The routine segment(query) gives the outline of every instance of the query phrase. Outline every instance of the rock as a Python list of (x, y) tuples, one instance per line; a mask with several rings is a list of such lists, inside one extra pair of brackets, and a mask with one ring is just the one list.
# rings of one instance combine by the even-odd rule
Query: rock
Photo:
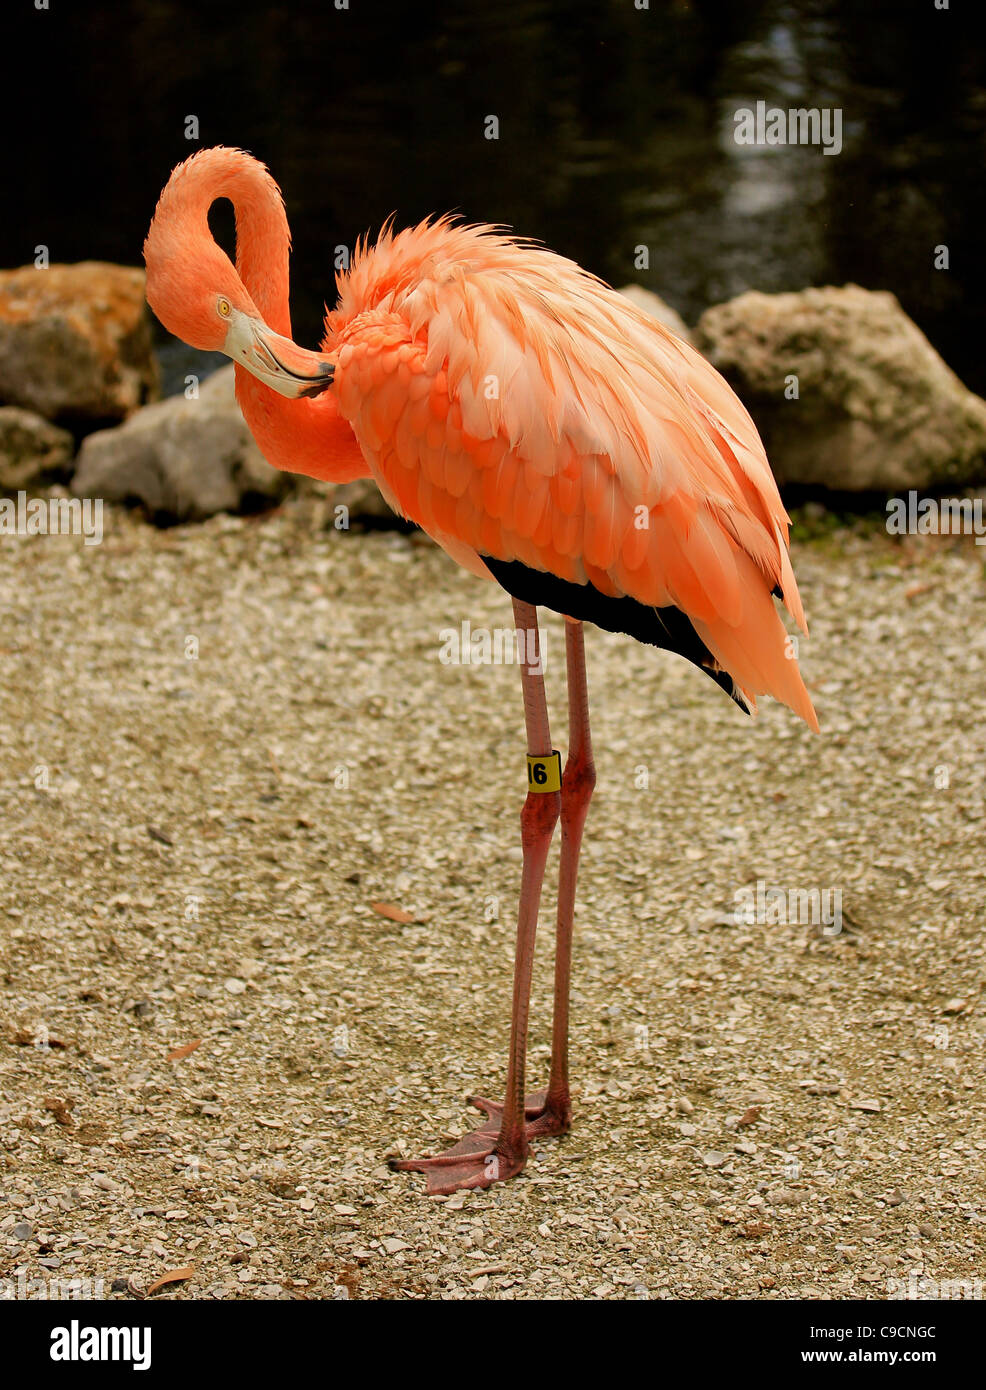
[[(331, 494), (331, 509), (334, 516), (338, 516), (347, 523), (338, 529), (347, 529), (352, 522), (376, 524), (385, 527), (399, 527), (406, 523), (389, 507), (372, 477), (338, 485)], [(345, 517), (335, 512), (338, 506), (344, 506), (348, 509)]]
[(797, 1205), (806, 1200), (808, 1196), (805, 1192), (783, 1187), (770, 1190), (766, 1193), (767, 1201), (773, 1205)]
[(67, 469), (75, 450), (73, 435), (32, 412), (15, 406), (0, 407), (0, 493), (14, 493), (38, 483), (45, 475)]
[(620, 288), (618, 292), (646, 313), (655, 318), (674, 334), (690, 343), (694, 342), (692, 333), (678, 312), (655, 293), (641, 286), (631, 283)]
[(176, 396), (141, 409), (119, 427), (90, 434), (83, 442), (71, 487), (76, 496), (101, 497), (108, 501), (142, 503), (156, 520), (198, 520), (221, 511), (233, 511), (276, 502), (292, 487), (292, 477), (271, 467), (262, 456), (242, 416), (234, 394), (234, 369), (232, 364), (209, 377), (202, 385), (197, 400)]
[[(757, 422), (778, 482), (820, 485), (832, 490), (905, 492), (912, 488), (926, 492), (986, 478), (986, 403), (966, 389), (888, 292), (871, 292), (851, 284), (775, 295), (749, 292), (706, 311), (696, 329), (698, 345), (735, 388)], [(785, 397), (797, 377), (797, 400)]]
[(0, 271), (0, 403), (25, 407), (49, 419), (76, 424), (122, 419), (158, 394), (158, 376), (151, 343), (151, 323), (144, 297), (144, 270), (98, 262), (76, 264)]

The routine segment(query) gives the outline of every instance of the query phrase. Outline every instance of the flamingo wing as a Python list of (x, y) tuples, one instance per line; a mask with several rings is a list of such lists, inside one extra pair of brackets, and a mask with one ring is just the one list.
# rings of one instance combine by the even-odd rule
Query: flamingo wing
[(376, 303), (355, 313), (344, 301), (323, 348), (335, 356), (337, 398), (389, 503), (424, 528), (458, 561), (478, 573), (505, 576), (504, 564), (516, 563), (610, 598), (685, 613), (715, 669), (728, 672), (752, 704), (759, 693), (773, 693), (817, 729), (817, 721), (771, 595), (780, 595), (798, 624), (807, 630), (787, 547), (789, 523), (755, 426), (729, 386), (700, 354), (572, 262), (484, 229), (430, 225), (436, 245), (404, 281), (400, 271), (402, 241), (423, 231), (403, 232), (371, 250), (361, 264), (379, 257)]

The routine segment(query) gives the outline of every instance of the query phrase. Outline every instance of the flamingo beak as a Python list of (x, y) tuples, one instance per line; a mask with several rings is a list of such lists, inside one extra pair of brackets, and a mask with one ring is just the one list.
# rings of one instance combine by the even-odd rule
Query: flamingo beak
[(231, 309), (230, 324), (222, 350), (235, 362), (244, 367), (267, 386), (288, 398), (312, 397), (320, 395), (333, 383), (334, 364), (318, 354), (299, 347), (291, 340), (275, 333), (261, 319), (256, 319), (236, 309)]

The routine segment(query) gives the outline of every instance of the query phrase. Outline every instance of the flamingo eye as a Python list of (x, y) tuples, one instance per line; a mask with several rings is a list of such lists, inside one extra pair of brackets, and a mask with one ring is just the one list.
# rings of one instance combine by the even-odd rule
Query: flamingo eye
[(231, 306), (229, 301), (225, 298), (220, 298), (218, 301), (218, 311), (221, 316), (225, 317), (229, 317), (231, 312)]

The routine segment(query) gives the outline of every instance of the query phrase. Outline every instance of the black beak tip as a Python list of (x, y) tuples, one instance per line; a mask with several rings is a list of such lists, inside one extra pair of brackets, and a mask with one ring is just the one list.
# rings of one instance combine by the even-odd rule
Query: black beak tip
[(310, 398), (317, 397), (332, 385), (334, 378), (334, 364), (330, 362), (325, 362), (320, 365), (320, 374), (305, 388), (299, 392), (300, 397)]

